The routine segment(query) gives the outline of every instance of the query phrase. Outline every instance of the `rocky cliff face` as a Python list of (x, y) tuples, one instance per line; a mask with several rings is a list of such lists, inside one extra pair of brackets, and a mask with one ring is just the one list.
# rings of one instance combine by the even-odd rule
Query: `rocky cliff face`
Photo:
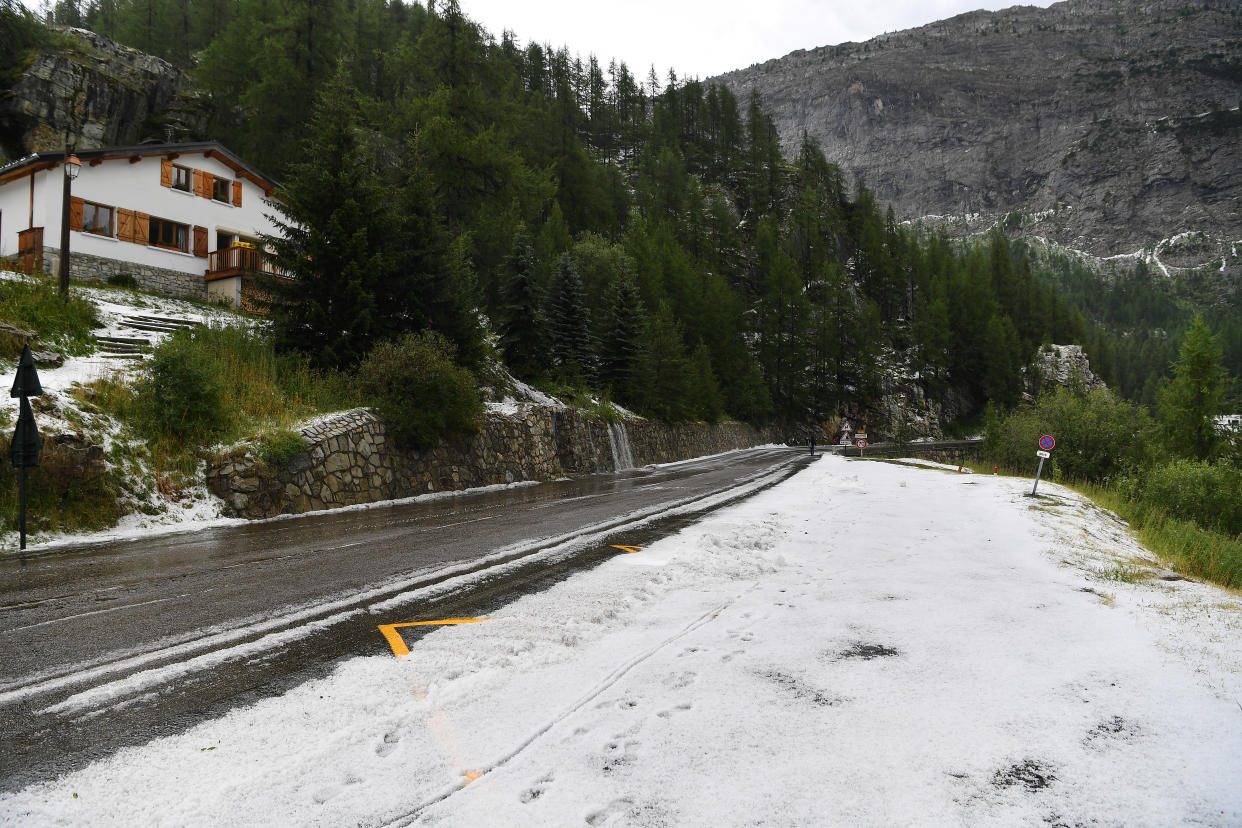
[(804, 129), (819, 141), (828, 157), (907, 219), (934, 215), (1027, 213), (1022, 230), (1101, 255), (1128, 252), (1183, 231), (1204, 231), (1221, 240), (1242, 239), (1242, 8), (1235, 0), (1068, 0), (1047, 8), (1017, 7), (995, 13), (975, 12), (869, 41), (803, 51), (719, 77), (742, 102), (756, 89), (774, 116), (787, 152), (796, 148)]
[(187, 75), (162, 59), (125, 47), (94, 33), (78, 29), (64, 29), (61, 47), (38, 55), (7, 93), (0, 92), (0, 133), (12, 156), (63, 148), (68, 133), (70, 144), (82, 149), (136, 144), (148, 138), (164, 140), (166, 124), (182, 134), (197, 127), (191, 99), (184, 95), (191, 83)]

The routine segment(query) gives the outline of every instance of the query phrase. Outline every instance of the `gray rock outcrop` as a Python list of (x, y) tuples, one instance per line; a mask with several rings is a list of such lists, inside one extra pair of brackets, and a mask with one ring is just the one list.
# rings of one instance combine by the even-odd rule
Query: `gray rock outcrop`
[(164, 127), (169, 125), (177, 131), (194, 130), (198, 125), (191, 99), (184, 95), (190, 87), (190, 78), (167, 61), (121, 45), (105, 37), (82, 29), (62, 29), (67, 46), (38, 54), (4, 96), (0, 96), (0, 127), (25, 153), (63, 149), (67, 133), (71, 144), (80, 149), (133, 145), (147, 139), (165, 140)]
[(1203, 231), (1228, 242), (1242, 237), (1242, 13), (1234, 0), (1067, 0), (1044, 9), (1020, 6), (997, 12), (975, 12), (867, 41), (801, 51), (719, 77), (742, 102), (756, 89), (776, 121), (786, 153), (796, 150), (805, 129), (854, 182), (865, 182), (881, 203), (891, 203), (900, 218), (981, 214), (989, 221), (1015, 210), (1025, 214), (1021, 231), (1100, 255), (1129, 252), (1184, 231)]
[(1048, 389), (1054, 386), (1069, 387), (1079, 387), (1087, 391), (1105, 388), (1106, 384), (1091, 369), (1088, 357), (1079, 345), (1044, 345), (1038, 352), (1026, 375), (1027, 397), (1032, 397), (1038, 394), (1041, 389)]

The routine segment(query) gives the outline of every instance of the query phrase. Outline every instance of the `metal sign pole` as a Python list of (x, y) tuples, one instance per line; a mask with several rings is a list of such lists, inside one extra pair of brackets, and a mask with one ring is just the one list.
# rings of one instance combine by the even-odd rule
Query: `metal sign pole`
[(19, 487), (20, 539), (20, 551), (24, 551), (26, 547), (27, 521), (26, 523), (27, 501), (27, 468), (23, 466), (19, 468)]
[(1032, 491), (1030, 496), (1035, 496), (1044, 463), (1044, 458), (1040, 456), (1037, 473)]

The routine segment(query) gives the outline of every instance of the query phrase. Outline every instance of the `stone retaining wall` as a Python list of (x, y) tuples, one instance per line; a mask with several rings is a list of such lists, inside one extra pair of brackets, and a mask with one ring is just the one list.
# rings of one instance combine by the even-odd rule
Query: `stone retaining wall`
[[(244, 446), (219, 457), (207, 466), (208, 490), (225, 501), (228, 513), (252, 519), (494, 484), (552, 480), (563, 476), (613, 471), (620, 467), (686, 459), (770, 442), (770, 436), (739, 423), (667, 425), (646, 420), (613, 425), (567, 409), (524, 406), (513, 416), (488, 411), (478, 434), (459, 442), (443, 442), (422, 452), (397, 450), (388, 438), (383, 423), (368, 410), (360, 409), (326, 417), (299, 430), (308, 447), (288, 464), (273, 468)], [(627, 441), (633, 463), (624, 463)]]
[[(119, 273), (128, 273), (134, 277), (138, 285), (142, 289), (182, 298), (205, 300), (209, 297), (204, 275), (198, 275), (77, 252), (71, 248), (70, 277), (77, 280), (102, 282)], [(44, 272), (48, 274), (59, 274), (59, 248), (44, 247)]]

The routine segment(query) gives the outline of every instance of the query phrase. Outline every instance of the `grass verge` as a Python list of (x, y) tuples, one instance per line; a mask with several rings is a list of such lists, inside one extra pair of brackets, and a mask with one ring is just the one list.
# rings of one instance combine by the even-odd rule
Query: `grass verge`
[[(49, 280), (35, 277), (0, 280), (0, 320), (16, 327), (37, 333), (41, 347), (55, 349), (71, 356), (87, 355), (93, 352), (95, 346), (90, 332), (100, 324), (96, 309), (90, 301), (71, 294), (67, 300), (60, 296), (56, 284)], [(23, 344), (14, 337), (0, 337), (0, 359), (15, 360), (20, 356)]]
[[(1225, 533), (1204, 528), (1195, 522), (1172, 514), (1165, 507), (1131, 499), (1115, 489), (1083, 482), (1054, 481), (1083, 495), (1100, 507), (1111, 511), (1128, 523), (1133, 534), (1146, 548), (1181, 574), (1218, 585), (1236, 592), (1242, 592), (1242, 536), (1231, 536)], [(979, 462), (971, 462), (966, 465), (977, 473), (992, 474), (992, 465)], [(1001, 474), (1007, 476), (1018, 476), (1001, 468)]]
[(1242, 536), (1233, 536), (1201, 527), (1197, 523), (1171, 515), (1165, 507), (1129, 499), (1113, 489), (1087, 484), (1071, 486), (1101, 507), (1111, 510), (1128, 523), (1141, 543), (1180, 572), (1237, 591), (1242, 591)]

